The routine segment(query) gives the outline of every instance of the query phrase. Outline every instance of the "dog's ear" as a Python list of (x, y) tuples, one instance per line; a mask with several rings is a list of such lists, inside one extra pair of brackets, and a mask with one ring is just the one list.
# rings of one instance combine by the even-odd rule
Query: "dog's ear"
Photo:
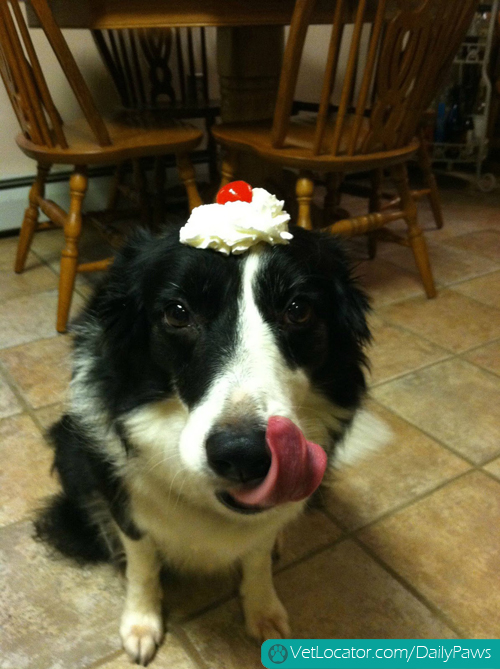
[(117, 254), (106, 277), (96, 291), (85, 312), (87, 316), (98, 322), (106, 342), (111, 342), (116, 351), (126, 349), (132, 341), (142, 336), (146, 330), (147, 317), (144, 299), (144, 290), (146, 279), (146, 269), (149, 265), (149, 257), (154, 254), (155, 244), (155, 238), (146, 230), (138, 229)]
[(370, 310), (370, 305), (368, 297), (359, 284), (352, 261), (350, 261), (345, 251), (342, 241), (335, 237), (324, 233), (315, 233), (317, 248), (316, 256), (317, 266), (322, 275), (322, 280), (327, 286), (327, 291), (331, 296), (336, 324), (343, 331), (355, 337), (359, 344), (364, 345), (370, 340), (370, 333), (366, 318)]

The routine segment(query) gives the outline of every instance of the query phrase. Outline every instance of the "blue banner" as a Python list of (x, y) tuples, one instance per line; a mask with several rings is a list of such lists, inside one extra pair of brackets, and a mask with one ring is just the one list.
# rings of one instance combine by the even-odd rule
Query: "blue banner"
[(423, 669), (500, 669), (500, 640), (468, 639), (451, 640), (393, 639), (388, 640), (378, 639), (288, 639), (286, 640), (269, 640), (262, 644), (261, 657), (262, 665), (268, 669), (335, 669), (339, 668), (354, 669)]

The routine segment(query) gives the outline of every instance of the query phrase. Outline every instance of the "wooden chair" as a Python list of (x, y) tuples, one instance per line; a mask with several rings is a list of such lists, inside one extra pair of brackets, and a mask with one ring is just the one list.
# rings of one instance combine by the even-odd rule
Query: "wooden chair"
[[(157, 110), (175, 119), (203, 119), (208, 142), (206, 150), (197, 152), (196, 159), (208, 163), (210, 181), (215, 183), (217, 176), (217, 148), (210, 130), (220, 112), (220, 103), (209, 98), (208, 64), (205, 27), (195, 28), (181, 28), (132, 29), (114, 30), (93, 30), (92, 34), (98, 50), (113, 80), (124, 109)], [(164, 199), (165, 173), (161, 158), (155, 160), (154, 171), (155, 195), (157, 213), (156, 218), (162, 219), (161, 203)], [(134, 168), (140, 186), (147, 184), (140, 165), (136, 164)], [(123, 169), (117, 171), (116, 189), (123, 190), (120, 178)], [(139, 188), (140, 196), (147, 203), (148, 195)]]
[[(347, 2), (336, 0), (332, 5), (332, 32), (325, 67), (318, 113), (310, 124), (292, 116), (294, 94), (307, 30), (316, 0), (297, 0), (286, 47), (273, 122), (219, 125), (213, 128), (214, 137), (227, 150), (222, 166), (222, 184), (234, 179), (238, 152), (251, 152), (264, 159), (299, 171), (296, 186), (299, 226), (312, 228), (310, 208), (314, 188), (313, 173), (324, 173), (334, 181), (337, 174), (389, 169), (400, 199), (399, 207), (383, 210), (374, 196), (370, 213), (366, 216), (344, 219), (323, 228), (332, 233), (349, 236), (372, 231), (398, 219), (406, 220), (408, 237), (428, 298), (436, 294), (425, 241), (417, 220), (417, 208), (409, 187), (406, 162), (420, 148), (419, 140), (415, 137), (423, 114), (433, 98), (471, 21), (478, 0), (379, 0), (372, 25), (366, 59), (360, 57), (361, 38), (367, 4), (367, 0), (358, 0), (354, 26), (347, 12)], [(338, 68), (340, 47), (347, 23), (353, 25), (346, 71)], [(337, 113), (332, 114), (330, 101), (336, 82), (341, 82), (341, 95)]]
[[(29, 195), (29, 204), (22, 224), (14, 271), (22, 273), (34, 233), (42, 228), (58, 226), (64, 229), (65, 245), (62, 251), (57, 319), (57, 332), (65, 332), (77, 272), (88, 272), (105, 269), (111, 259), (88, 263), (78, 263), (78, 245), (82, 224), (82, 204), (87, 188), (86, 166), (90, 164), (118, 163), (128, 159), (172, 153), (176, 155), (179, 171), (186, 188), (191, 209), (201, 203), (195, 183), (194, 171), (188, 156), (201, 140), (203, 134), (195, 128), (152, 117), (145, 114), (140, 117), (136, 114), (132, 122), (126, 113), (104, 120), (95, 105), (89, 90), (45, 0), (31, 0), (32, 6), (79, 104), (83, 117), (75, 122), (64, 123), (51, 96), (19, 5), (19, 0), (0, 0), (0, 71), (22, 131), (15, 140), (23, 152), (37, 162), (37, 176)], [(75, 166), (70, 181), (70, 205), (68, 213), (54, 202), (45, 198), (44, 189), (46, 178), (52, 164), (66, 164)], [(50, 219), (48, 224), (37, 224), (40, 209)]]

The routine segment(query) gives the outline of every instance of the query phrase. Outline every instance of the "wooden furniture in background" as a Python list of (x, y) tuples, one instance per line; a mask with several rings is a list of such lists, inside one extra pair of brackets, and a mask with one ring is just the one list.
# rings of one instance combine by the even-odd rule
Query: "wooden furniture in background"
[[(131, 124), (126, 114), (104, 120), (95, 105), (89, 90), (45, 0), (32, 0), (31, 4), (80, 106), (83, 117), (75, 122), (64, 123), (53, 101), (22, 15), (18, 0), (0, 0), (0, 71), (22, 131), (15, 140), (23, 152), (37, 162), (37, 178), (30, 191), (29, 202), (22, 225), (15, 265), (15, 272), (22, 272), (35, 230), (48, 226), (37, 224), (40, 209), (53, 224), (64, 228), (65, 246), (62, 250), (57, 321), (57, 331), (65, 332), (76, 273), (102, 270), (110, 263), (109, 259), (90, 263), (78, 264), (78, 245), (82, 224), (82, 203), (87, 187), (86, 166), (90, 164), (118, 163), (128, 159), (172, 153), (176, 155), (180, 175), (186, 187), (191, 208), (201, 203), (194, 180), (194, 172), (188, 154), (201, 141), (202, 133), (193, 127), (178, 124), (146, 114), (139, 120), (136, 114)], [(59, 205), (45, 198), (44, 189), (47, 174), (52, 164), (66, 164), (75, 166), (70, 181), (70, 212), (65, 212)]]
[[(202, 157), (208, 162), (210, 179), (215, 182), (217, 171), (216, 145), (211, 135), (210, 130), (220, 112), (220, 102), (210, 99), (206, 34), (205, 27), (189, 28), (165, 28), (110, 30), (92, 30), (94, 41), (118, 91), (124, 109), (158, 110), (174, 119), (203, 119), (206, 132), (207, 148)], [(157, 159), (155, 170), (156, 195), (160, 198), (163, 192), (164, 172), (161, 168), (161, 159)]]
[[(273, 122), (229, 124), (214, 127), (214, 137), (226, 150), (222, 179), (224, 184), (236, 177), (238, 152), (253, 153), (268, 161), (299, 170), (296, 187), (299, 215), (298, 224), (311, 229), (310, 205), (314, 189), (313, 172), (326, 174), (349, 173), (389, 168), (400, 199), (400, 206), (395, 209), (371, 212), (366, 216), (342, 220), (325, 228), (328, 232), (349, 236), (377, 229), (392, 221), (404, 218), (408, 227), (408, 237), (427, 296), (436, 296), (425, 240), (417, 220), (417, 209), (410, 191), (405, 163), (419, 148), (419, 141), (415, 137), (421, 118), (439, 87), (441, 79), (470, 23), (477, 0), (418, 0), (398, 4), (398, 11), (388, 20), (386, 16), (387, 0), (379, 0), (371, 31), (367, 55), (364, 61), (360, 56), (361, 33), (365, 20), (366, 0), (358, 0), (346, 71), (338, 73), (338, 56), (346, 22), (344, 0), (336, 0), (332, 17), (333, 22), (318, 113), (312, 123), (305, 122), (291, 114), (306, 33), (313, 15), (315, 0), (297, 0), (285, 53)], [(331, 95), (338, 77), (342, 77), (342, 90), (338, 112), (334, 115), (329, 113)], [(347, 112), (352, 106), (354, 114)]]

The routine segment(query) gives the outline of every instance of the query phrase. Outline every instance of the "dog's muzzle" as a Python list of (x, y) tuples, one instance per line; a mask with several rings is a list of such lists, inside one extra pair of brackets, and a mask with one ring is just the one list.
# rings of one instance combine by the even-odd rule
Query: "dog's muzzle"
[(231, 488), (217, 493), (218, 500), (232, 510), (241, 513), (256, 513), (283, 503), (301, 501), (311, 495), (321, 483), (327, 464), (327, 455), (321, 446), (307, 440), (298, 426), (286, 417), (272, 415), (268, 420), (266, 431), (260, 428), (228, 427), (218, 428), (209, 435), (206, 444), (208, 462), (215, 473), (224, 478), (232, 484)]

